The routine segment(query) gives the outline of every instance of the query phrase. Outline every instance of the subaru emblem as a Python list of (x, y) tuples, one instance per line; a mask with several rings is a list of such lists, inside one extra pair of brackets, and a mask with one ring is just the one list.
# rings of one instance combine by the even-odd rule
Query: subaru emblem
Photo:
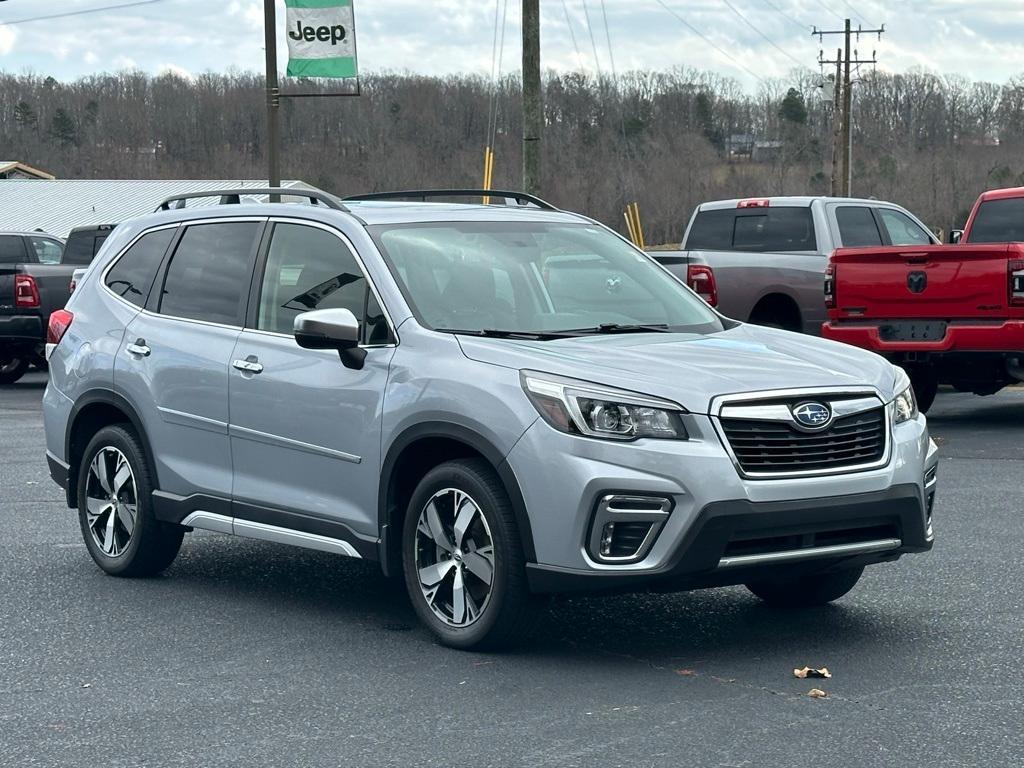
[(826, 405), (816, 402), (804, 402), (793, 406), (791, 411), (794, 419), (800, 427), (812, 430), (823, 429), (831, 423), (833, 416), (831, 409)]

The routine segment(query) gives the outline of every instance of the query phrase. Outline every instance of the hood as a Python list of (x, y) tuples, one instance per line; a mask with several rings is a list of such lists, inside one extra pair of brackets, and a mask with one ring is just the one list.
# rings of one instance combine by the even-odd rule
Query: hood
[(712, 399), (722, 395), (782, 389), (848, 386), (875, 387), (887, 402), (894, 396), (895, 378), (892, 365), (878, 355), (847, 345), (797, 333), (742, 324), (732, 329), (708, 335), (666, 333), (599, 335), (542, 341), (458, 337), (465, 355), (473, 360), (521, 370), (544, 372), (614, 387), (674, 401), (693, 413), (708, 413)]

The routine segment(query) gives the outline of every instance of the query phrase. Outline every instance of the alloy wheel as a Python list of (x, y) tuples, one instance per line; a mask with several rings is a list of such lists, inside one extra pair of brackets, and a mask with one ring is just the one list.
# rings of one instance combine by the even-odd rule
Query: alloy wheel
[(101, 552), (109, 557), (118, 557), (126, 550), (134, 533), (138, 517), (138, 500), (135, 478), (128, 460), (120, 450), (111, 446), (105, 446), (98, 451), (90, 465), (86, 488), (86, 508), (87, 525), (93, 540)]
[(490, 529), (478, 503), (461, 489), (447, 488), (436, 493), (428, 500), (420, 515), (416, 529), (415, 562), (418, 581), (423, 596), (434, 615), (450, 627), (465, 627), (471, 625), (484, 613), (490, 599), (494, 574), (494, 548)]

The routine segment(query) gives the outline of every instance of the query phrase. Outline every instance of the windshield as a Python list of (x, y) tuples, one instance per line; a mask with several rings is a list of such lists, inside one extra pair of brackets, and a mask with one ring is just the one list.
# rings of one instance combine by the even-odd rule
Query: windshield
[(419, 321), (432, 329), (474, 332), (566, 333), (607, 330), (612, 327), (649, 326), (653, 329), (706, 333), (723, 329), (719, 318), (709, 307), (650, 259), (601, 227), (586, 224), (511, 222), (446, 222), (434, 224), (381, 225), (369, 228)]

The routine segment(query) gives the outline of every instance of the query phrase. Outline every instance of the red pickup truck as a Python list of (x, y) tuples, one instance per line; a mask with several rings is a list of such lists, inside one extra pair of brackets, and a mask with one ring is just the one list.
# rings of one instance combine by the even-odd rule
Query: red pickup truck
[(957, 245), (895, 245), (885, 241), (885, 228), (878, 226), (882, 247), (840, 248), (833, 253), (826, 271), (825, 288), (828, 319), (821, 328), (825, 337), (874, 351), (903, 366), (910, 374), (921, 411), (931, 406), (939, 384), (950, 384), (958, 390), (983, 395), (993, 394), (1009, 384), (1024, 380), (1024, 187), (989, 191), (979, 196)]

